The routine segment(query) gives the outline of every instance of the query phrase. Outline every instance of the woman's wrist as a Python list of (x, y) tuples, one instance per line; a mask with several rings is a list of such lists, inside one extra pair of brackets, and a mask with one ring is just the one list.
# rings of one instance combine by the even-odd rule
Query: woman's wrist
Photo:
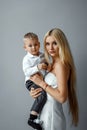
[(46, 90), (49, 85), (47, 84), (44, 85), (44, 89), (46, 92)]
[(45, 90), (46, 90), (46, 89), (49, 85), (43, 81), (42, 81), (40, 86)]

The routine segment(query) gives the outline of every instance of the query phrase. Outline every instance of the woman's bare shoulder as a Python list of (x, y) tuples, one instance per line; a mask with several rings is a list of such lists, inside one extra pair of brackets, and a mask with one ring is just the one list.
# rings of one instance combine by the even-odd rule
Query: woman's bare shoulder
[(58, 70), (62, 70), (60, 69), (65, 70), (66, 70), (67, 67), (66, 66), (63, 62), (59, 61), (55, 64), (55, 70), (57, 71)]
[(63, 62), (59, 61), (59, 62), (55, 64), (55, 74), (58, 76), (64, 75), (65, 78), (67, 76), (68, 78), (69, 73), (69, 69), (68, 68)]

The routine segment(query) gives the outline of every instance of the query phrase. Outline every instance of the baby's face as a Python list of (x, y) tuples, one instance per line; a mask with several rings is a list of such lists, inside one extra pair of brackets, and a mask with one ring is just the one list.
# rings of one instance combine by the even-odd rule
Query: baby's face
[(35, 39), (29, 38), (31, 39), (27, 38), (24, 38), (24, 46), (25, 50), (33, 55), (38, 55), (39, 53), (40, 44), (38, 40), (39, 39)]

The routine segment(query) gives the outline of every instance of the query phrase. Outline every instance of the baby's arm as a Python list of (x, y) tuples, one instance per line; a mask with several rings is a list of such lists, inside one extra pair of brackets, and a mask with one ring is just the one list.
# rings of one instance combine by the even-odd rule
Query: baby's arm
[(25, 75), (25, 76), (29, 77), (34, 74), (39, 72), (39, 70), (37, 66), (38, 65), (32, 66), (28, 63), (30, 62), (25, 59), (23, 61), (23, 71)]

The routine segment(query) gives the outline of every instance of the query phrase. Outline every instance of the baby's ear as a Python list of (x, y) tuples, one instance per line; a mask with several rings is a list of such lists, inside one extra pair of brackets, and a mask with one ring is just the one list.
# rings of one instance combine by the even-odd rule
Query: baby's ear
[(26, 46), (24, 44), (23, 48), (25, 49), (26, 52)]

